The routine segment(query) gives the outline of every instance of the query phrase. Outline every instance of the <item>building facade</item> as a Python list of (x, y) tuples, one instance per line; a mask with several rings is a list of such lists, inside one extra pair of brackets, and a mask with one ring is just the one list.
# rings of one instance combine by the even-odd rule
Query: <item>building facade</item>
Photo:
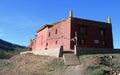
[(113, 44), (112, 29), (111, 19), (109, 18), (108, 17), (108, 22), (102, 22), (90, 20), (78, 18), (73, 17), (72, 11), (70, 11), (70, 15), (69, 18), (66, 19), (49, 25), (47, 24), (40, 28), (37, 32), (37, 36), (33, 39), (30, 42), (30, 50), (34, 50), (51, 49), (56, 48), (62, 45), (64, 49), (65, 50), (69, 50), (74, 49), (74, 45), (78, 45), (79, 47), (86, 48), (113, 48)]

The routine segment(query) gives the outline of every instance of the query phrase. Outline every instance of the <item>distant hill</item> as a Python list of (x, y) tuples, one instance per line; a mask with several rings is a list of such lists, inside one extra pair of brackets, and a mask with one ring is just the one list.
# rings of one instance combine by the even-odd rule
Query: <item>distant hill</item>
[(0, 39), (0, 50), (11, 51), (15, 50), (17, 48), (23, 48), (23, 49), (27, 47), (23, 46), (22, 46), (8, 42), (4, 40)]
[(0, 40), (0, 59), (6, 59), (10, 58), (15, 55), (20, 53), (21, 52), (28, 50), (27, 47), (23, 46), (22, 46), (8, 42), (1, 39)]

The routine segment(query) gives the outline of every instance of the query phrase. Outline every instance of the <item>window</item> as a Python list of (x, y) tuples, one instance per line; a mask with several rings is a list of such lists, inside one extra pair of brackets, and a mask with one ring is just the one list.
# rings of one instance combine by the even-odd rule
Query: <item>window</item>
[(55, 31), (55, 34), (57, 34), (57, 28)]
[(99, 44), (99, 40), (94, 40), (94, 42), (95, 44)]
[(79, 30), (79, 34), (82, 35), (87, 35), (87, 28), (85, 27), (80, 27)]
[(86, 41), (82, 39), (81, 41), (80, 39), (80, 45), (85, 45)]
[(101, 36), (105, 36), (105, 29), (104, 28), (100, 28), (100, 34)]
[(48, 36), (50, 37), (50, 31)]
[(46, 46), (48, 46), (48, 43), (46, 43)]
[(59, 42), (56, 41), (55, 43), (57, 44)]

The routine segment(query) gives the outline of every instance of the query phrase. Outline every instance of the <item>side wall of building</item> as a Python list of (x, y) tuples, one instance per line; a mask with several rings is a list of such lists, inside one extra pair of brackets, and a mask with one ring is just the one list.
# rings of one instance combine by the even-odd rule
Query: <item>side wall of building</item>
[(51, 27), (49, 28), (47, 27), (38, 32), (36, 37), (34, 38), (36, 39), (31, 40), (31, 42), (30, 46), (31, 50), (35, 50), (50, 49), (57, 48), (62, 45), (64, 50), (69, 50), (70, 48), (70, 26), (71, 28), (70, 23), (71, 25), (70, 19), (65, 19), (67, 20), (64, 20), (55, 24)]
[(70, 50), (70, 46), (71, 48), (70, 44), (71, 36), (70, 38), (71, 32), (70, 33), (71, 29), (71, 19), (69, 17), (67, 20), (64, 21), (66, 22), (62, 22), (63, 26), (62, 24), (62, 43), (64, 50)]
[[(71, 38), (74, 38), (75, 36), (75, 32), (77, 32), (77, 39), (78, 37), (77, 42), (79, 47), (84, 48), (84, 47), (87, 48), (113, 48), (113, 44), (112, 31), (111, 24), (99, 22), (91, 21), (84, 20), (78, 19), (72, 19), (71, 28), (72, 28), (71, 31)], [(80, 30), (80, 28), (84, 28), (86, 29), (85, 31), (85, 35), (83, 35), (79, 34), (83, 31)], [(74, 48), (75, 42), (72, 41), (71, 44), (71, 48)], [(106, 30), (104, 31), (104, 36), (101, 36), (102, 33), (103, 35), (103, 32), (101, 33), (100, 29), (101, 30), (102, 29)]]
[(34, 50), (35, 48), (35, 39), (31, 39), (30, 42), (29, 50), (30, 48), (30, 50)]
[(36, 41), (37, 39), (36, 44), (36, 49), (43, 49), (47, 48), (46, 45), (46, 41), (48, 37), (48, 32), (49, 28), (47, 26), (46, 28), (37, 33), (37, 36)]
[(34, 40), (31, 41), (32, 44), (31, 45), (32, 50), (36, 50), (45, 49), (46, 47), (46, 41), (48, 37), (48, 27), (45, 28), (39, 32), (37, 34)]
[(48, 47), (50, 49), (60, 47), (58, 46), (63, 45), (64, 50), (66, 50), (70, 49), (70, 39), (69, 41), (70, 37), (70, 20), (68, 19), (65, 20), (60, 22), (54, 25), (53, 27), (49, 28), (48, 33), (47, 45), (47, 49)]

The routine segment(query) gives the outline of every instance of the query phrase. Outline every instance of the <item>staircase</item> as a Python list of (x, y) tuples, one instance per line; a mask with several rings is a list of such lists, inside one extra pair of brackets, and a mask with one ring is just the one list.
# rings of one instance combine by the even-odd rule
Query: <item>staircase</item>
[(63, 56), (64, 61), (65, 65), (71, 66), (80, 65), (80, 63), (77, 57), (77, 56), (72, 53), (64, 53)]

